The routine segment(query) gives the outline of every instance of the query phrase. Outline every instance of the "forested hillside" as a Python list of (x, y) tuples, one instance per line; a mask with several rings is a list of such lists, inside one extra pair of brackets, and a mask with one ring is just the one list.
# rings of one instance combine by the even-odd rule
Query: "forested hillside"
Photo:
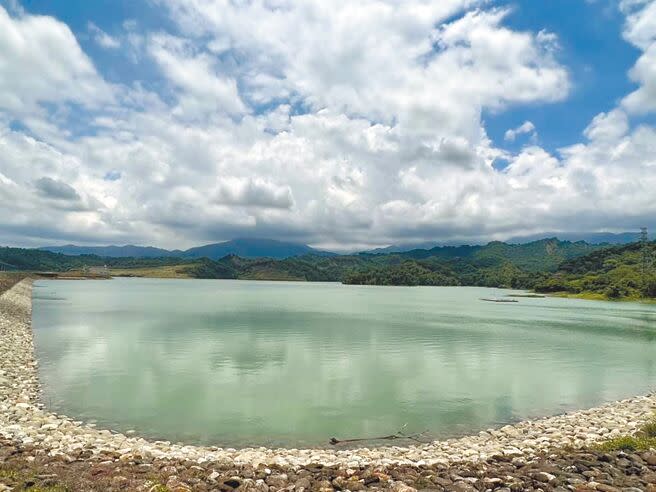
[(70, 270), (80, 269), (84, 267), (106, 265), (111, 268), (138, 268), (169, 265), (179, 264), (186, 261), (178, 258), (133, 258), (103, 257), (95, 255), (83, 255), (73, 256), (36, 249), (31, 249), (0, 247), (0, 262), (6, 270), (43, 271), (64, 272)]
[(643, 260), (644, 254), (640, 243), (634, 243), (627, 245), (603, 249), (581, 257), (564, 262), (560, 267), (557, 272), (535, 284), (536, 291), (552, 293), (559, 292), (578, 295), (585, 297), (594, 297), (618, 299), (623, 298), (656, 298), (656, 265), (653, 261), (656, 257), (656, 242), (651, 242), (647, 244), (646, 264), (643, 268)]
[(246, 258), (274, 258), (279, 259), (310, 254), (321, 256), (331, 256), (335, 253), (314, 249), (304, 244), (260, 238), (238, 238), (232, 240), (195, 247), (185, 250), (168, 250), (159, 248), (130, 245), (120, 246), (79, 246), (75, 245), (49, 246), (38, 248), (42, 250), (69, 255), (92, 255), (104, 257), (137, 258), (148, 258), (173, 257), (191, 259), (207, 258), (217, 260), (229, 255), (236, 255)]
[(479, 265), (497, 265), (506, 261), (519, 268), (534, 272), (556, 270), (563, 261), (590, 253), (600, 249), (600, 245), (591, 245), (581, 241), (577, 242), (561, 241), (556, 238), (548, 238), (524, 244), (512, 244), (496, 241), (483, 246), (450, 246), (436, 247), (429, 250), (415, 250), (399, 254), (404, 257), (419, 260), (430, 258), (451, 259), (457, 258), (470, 260)]
[(547, 278), (549, 272), (555, 271), (563, 261), (598, 250), (602, 247), (579, 242), (560, 241), (554, 237), (520, 245), (492, 242), (484, 246), (437, 247), (429, 250), (415, 250), (394, 255), (371, 255), (375, 258), (396, 258), (395, 262), (391, 261), (365, 264), (348, 272), (343, 279), (344, 283), (378, 285), (459, 285), (531, 288), (538, 282)]
[[(92, 266), (106, 265), (120, 275), (161, 276), (177, 275), (198, 278), (319, 281), (339, 281), (350, 284), (385, 285), (464, 285), (534, 289), (540, 292), (558, 293), (603, 298), (635, 298), (656, 296), (656, 275), (651, 271), (642, 277), (642, 252), (638, 243), (612, 247), (596, 246), (581, 242), (572, 242), (548, 239), (520, 245), (493, 242), (483, 246), (442, 247), (391, 254), (366, 254), (335, 256), (306, 255), (282, 259), (247, 259), (231, 254), (218, 260), (163, 257), (159, 258), (122, 258), (91, 255), (70, 256), (36, 249), (0, 248), (0, 266), (10, 270), (66, 272)], [(656, 257), (656, 243), (649, 243), (650, 255)]]

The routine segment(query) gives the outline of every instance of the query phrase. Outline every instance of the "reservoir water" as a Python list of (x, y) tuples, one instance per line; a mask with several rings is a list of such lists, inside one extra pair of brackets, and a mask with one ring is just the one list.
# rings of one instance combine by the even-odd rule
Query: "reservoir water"
[(107, 281), (37, 281), (33, 292), (33, 327), (44, 403), (53, 411), (119, 431), (133, 430), (150, 438), (223, 446), (267, 445), (292, 447), (325, 446), (330, 438), (357, 438), (391, 434), (405, 426), (405, 432), (426, 432), (429, 438), (456, 436), (527, 418), (545, 416), (647, 392), (656, 388), (656, 305), (547, 298), (520, 298), (518, 303), (490, 303), (479, 298), (504, 296), (510, 292), (496, 289), (448, 287), (370, 287), (323, 283), (269, 282), (218, 280), (115, 279)]

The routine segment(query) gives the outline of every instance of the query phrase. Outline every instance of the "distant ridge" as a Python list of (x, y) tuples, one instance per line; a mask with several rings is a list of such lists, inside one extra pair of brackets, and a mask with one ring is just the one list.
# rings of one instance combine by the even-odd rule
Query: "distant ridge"
[[(639, 232), (634, 232), (613, 233), (605, 232), (583, 232), (579, 233), (561, 232), (549, 232), (530, 235), (516, 236), (503, 241), (508, 244), (523, 244), (530, 243), (546, 239), (557, 239), (563, 241), (576, 242), (583, 241), (591, 245), (606, 244), (628, 244), (639, 240)], [(451, 241), (430, 241), (432, 242), (410, 243), (400, 244), (363, 251), (361, 253), (378, 254), (401, 253), (417, 250), (429, 250), (439, 247), (460, 246), (466, 244), (463, 242), (459, 243), (455, 243)], [(481, 243), (473, 242), (473, 244), (483, 245), (487, 243), (482, 241)], [(650, 237), (656, 239), (655, 235), (651, 234)]]
[(244, 258), (269, 258), (280, 259), (311, 254), (321, 256), (333, 256), (337, 254), (319, 250), (303, 244), (268, 239), (254, 238), (238, 238), (226, 242), (210, 244), (203, 246), (191, 248), (183, 252), (181, 256), (187, 258), (199, 258), (204, 257), (212, 259), (218, 259), (230, 255), (235, 255)]
[(233, 240), (196, 247), (183, 251), (131, 245), (119, 246), (79, 246), (75, 245), (55, 246), (46, 246), (38, 249), (71, 256), (88, 255), (95, 255), (103, 257), (122, 258), (132, 257), (137, 258), (177, 257), (184, 258), (208, 258), (216, 260), (229, 255), (234, 255), (246, 258), (265, 258), (282, 259), (309, 254), (320, 256), (331, 256), (336, 254), (316, 249), (303, 244), (259, 238), (238, 238)]
[(447, 244), (433, 241), (432, 242), (412, 243), (403, 244), (395, 245), (391, 245), (386, 247), (382, 247), (369, 250), (363, 251), (363, 253), (374, 254), (381, 254), (400, 253), (415, 250), (429, 250), (438, 247), (444, 246)]
[[(522, 244), (535, 241), (547, 237), (556, 237), (561, 240), (575, 242), (580, 241), (584, 241), (589, 244), (610, 244), (617, 245), (633, 243), (639, 240), (639, 231), (634, 232), (611, 233), (607, 232), (585, 232), (577, 233), (555, 232), (514, 237), (507, 240), (508, 243)], [(654, 238), (653, 233), (650, 237)]]
[[(531, 288), (554, 272), (566, 261), (604, 249), (614, 248), (608, 245), (590, 245), (582, 241), (572, 242), (550, 238), (525, 244), (510, 244), (497, 241), (485, 245), (445, 246), (402, 253), (339, 255), (322, 252), (310, 254), (313, 250), (306, 246), (281, 242), (238, 240), (191, 249), (187, 257), (180, 256), (152, 258), (116, 258), (93, 255), (73, 256), (36, 249), (0, 247), (0, 261), (22, 270), (43, 271), (73, 271), (92, 266), (103, 265), (118, 271), (117, 275), (163, 277), (242, 279), (251, 280), (280, 280), (342, 282), (352, 284), (383, 285), (467, 285), (521, 288)], [(261, 257), (262, 253), (280, 258)], [(288, 257), (291, 253), (302, 256)]]
[(181, 256), (182, 251), (177, 250), (171, 251), (154, 247), (147, 247), (131, 245), (119, 246), (110, 245), (108, 246), (79, 246), (70, 244), (62, 246), (46, 246), (37, 249), (71, 256), (88, 255), (95, 255), (105, 257), (110, 257), (121, 258), (132, 257), (151, 258), (162, 257)]
[[(424, 260), (432, 258), (438, 258), (443, 260), (462, 259), (472, 259), (479, 265), (483, 265), (489, 262), (493, 263), (499, 260), (508, 261), (519, 267), (530, 271), (553, 270), (562, 262), (568, 259), (586, 254), (602, 247), (598, 245), (592, 245), (582, 241), (573, 242), (552, 237), (519, 244), (515, 244), (507, 242), (495, 241), (482, 245), (440, 246), (429, 249), (417, 249), (396, 254), (402, 257), (417, 260)], [(541, 258), (537, 263), (536, 258)]]
[[(263, 238), (237, 238), (232, 240), (195, 247), (185, 250), (168, 250), (156, 247), (131, 245), (119, 246), (87, 246), (71, 245), (42, 247), (37, 249), (71, 256), (88, 255), (116, 258), (151, 258), (174, 257), (189, 259), (206, 258), (217, 260), (229, 255), (252, 259), (261, 258), (284, 259), (304, 255), (327, 256), (339, 256), (335, 253), (316, 249), (304, 244)], [(411, 244), (396, 245), (359, 252), (359, 254), (372, 255), (400, 254), (416, 259), (431, 256), (451, 257), (458, 256), (467, 256), (479, 250), (484, 244), (460, 245), (436, 241)], [(548, 240), (558, 240), (566, 242), (584, 242), (590, 245), (599, 245), (603, 244), (616, 245), (627, 244), (638, 240), (638, 233), (626, 232), (624, 233), (556, 233), (514, 237), (504, 242), (507, 245), (528, 244)], [(503, 244), (499, 240), (487, 244)]]

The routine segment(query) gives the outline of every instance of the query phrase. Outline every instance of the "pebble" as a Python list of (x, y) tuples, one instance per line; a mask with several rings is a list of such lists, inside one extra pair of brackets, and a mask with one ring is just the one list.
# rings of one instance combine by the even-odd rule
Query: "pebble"
[[(315, 463), (327, 466), (341, 466), (355, 470), (368, 466), (414, 465), (419, 466), (446, 465), (463, 462), (484, 462), (490, 457), (499, 457), (513, 463), (524, 463), (549, 450), (569, 446), (574, 449), (581, 449), (609, 436), (635, 432), (644, 421), (652, 416), (656, 408), (656, 393), (615, 402), (596, 408), (490, 429), (471, 436), (416, 445), (350, 449), (284, 449), (252, 448), (240, 449), (184, 445), (161, 441), (148, 441), (129, 431), (123, 434), (95, 428), (95, 423), (86, 424), (45, 410), (41, 404), (31, 325), (31, 280), (23, 280), (0, 296), (0, 437), (22, 445), (28, 445), (64, 460), (76, 460), (84, 451), (95, 455), (116, 453), (116, 460), (123, 455), (126, 463), (134, 462), (136, 456), (153, 459), (186, 460), (196, 463), (228, 463), (236, 465), (267, 466), (258, 478), (270, 485), (286, 481), (271, 471), (274, 466), (298, 468)], [(656, 452), (644, 455), (642, 459), (650, 465), (656, 464)], [(543, 472), (540, 482), (551, 483), (550, 472)], [(459, 487), (464, 488), (471, 483), (463, 480)], [(179, 488), (186, 485), (175, 484)]]

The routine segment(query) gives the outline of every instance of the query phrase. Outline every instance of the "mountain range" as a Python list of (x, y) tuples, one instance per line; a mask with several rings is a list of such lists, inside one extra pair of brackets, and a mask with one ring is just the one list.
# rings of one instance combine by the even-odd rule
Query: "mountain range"
[[(304, 244), (261, 238), (238, 238), (232, 240), (195, 247), (185, 250), (170, 250), (148, 246), (127, 245), (123, 246), (80, 246), (71, 244), (62, 246), (47, 246), (38, 249), (72, 256), (83, 255), (94, 255), (115, 258), (159, 258), (170, 257), (190, 259), (199, 258), (207, 258), (215, 260), (231, 255), (252, 259), (261, 258), (284, 259), (304, 255), (333, 256), (337, 253), (316, 249)], [(559, 240), (573, 242), (583, 241), (590, 245), (609, 244), (626, 244), (638, 240), (638, 234), (630, 231), (625, 233), (565, 233), (539, 234), (528, 236), (520, 236), (507, 240), (505, 244), (527, 244), (547, 238), (558, 238)], [(409, 256), (419, 257), (432, 255), (421, 252), (443, 249), (442, 253), (459, 255), (465, 251), (461, 248), (471, 248), (475, 250), (481, 246), (460, 246), (442, 242), (424, 242), (389, 246), (365, 251), (364, 254), (385, 254), (415, 252)]]
[[(63, 272), (73, 276), (92, 266), (107, 266), (114, 276), (221, 279), (317, 281), (342, 282), (348, 284), (386, 285), (449, 285), (503, 287), (561, 293), (596, 299), (635, 299), (656, 297), (656, 273), (652, 267), (656, 253), (656, 241), (645, 245), (635, 242), (626, 245), (590, 244), (583, 241), (561, 241), (555, 237), (522, 244), (512, 244), (496, 241), (483, 245), (446, 246), (384, 254), (361, 253), (349, 255), (322, 254), (306, 254), (311, 248), (283, 242), (235, 241), (177, 252), (145, 247), (146, 251), (159, 257), (108, 257), (91, 254), (71, 255), (37, 249), (0, 247), (0, 270)], [(127, 254), (133, 246), (94, 250), (102, 253)], [(241, 252), (251, 258), (229, 253), (231, 247), (239, 247)], [(260, 257), (264, 254), (289, 255), (300, 254), (283, 258)], [(62, 249), (71, 252), (88, 252), (78, 247)], [(170, 253), (175, 256), (162, 256), (161, 251)], [(220, 258), (210, 260), (209, 255)]]
[[(583, 241), (591, 245), (600, 244), (619, 245), (632, 243), (638, 241), (640, 237), (640, 232), (634, 232), (611, 233), (607, 232), (583, 232), (579, 233), (557, 232), (519, 236), (508, 239), (508, 243), (522, 244), (539, 240), (546, 237), (557, 237), (561, 240), (574, 242)], [(650, 234), (650, 239), (656, 239), (655, 234)]]
[[(183, 276), (197, 278), (224, 278), (274, 280), (341, 281), (351, 283), (379, 283), (431, 285), (498, 285), (525, 286), (539, 277), (538, 272), (554, 272), (564, 261), (608, 247), (580, 242), (559, 241), (556, 237), (524, 244), (510, 244), (496, 241), (483, 245), (448, 246), (414, 250), (400, 253), (380, 254), (361, 253), (351, 255), (319, 254), (306, 254), (307, 246), (292, 250), (281, 244), (273, 244), (277, 249), (272, 251), (270, 243), (254, 243), (241, 244), (241, 253), (250, 257), (232, 254), (224, 243), (180, 252), (188, 257), (162, 256), (155, 258), (133, 257), (105, 257), (97, 255), (70, 255), (38, 249), (0, 248), (0, 261), (5, 262), (5, 269), (48, 271), (62, 271), (79, 270), (89, 266), (105, 265), (122, 275), (169, 276)], [(260, 257), (265, 252), (269, 254), (302, 254), (283, 258)], [(269, 244), (266, 252), (259, 248), (264, 244)]]
[[(611, 245), (628, 244), (639, 240), (639, 232), (633, 232), (612, 233), (606, 232), (583, 232), (579, 233), (563, 232), (548, 232), (537, 234), (527, 235), (511, 237), (504, 242), (508, 244), (524, 244), (542, 240), (548, 238), (557, 238), (560, 240), (574, 242), (583, 241), (591, 245), (599, 245), (606, 244)], [(378, 254), (401, 253), (414, 250), (430, 250), (437, 247), (443, 247), (458, 246), (463, 244), (462, 242), (446, 241), (430, 241), (432, 242), (409, 243), (399, 244), (369, 250), (365, 253)], [(656, 236), (650, 235), (651, 239), (656, 239)]]
[(132, 245), (118, 246), (80, 246), (76, 245), (46, 246), (38, 249), (71, 256), (86, 255), (94, 255), (115, 258), (155, 258), (172, 257), (193, 259), (194, 258), (207, 258), (216, 260), (228, 255), (235, 255), (244, 258), (268, 258), (281, 259), (310, 254), (320, 256), (326, 256), (335, 255), (335, 253), (319, 250), (303, 244), (259, 238), (239, 238), (233, 240), (196, 247), (185, 250), (169, 250), (153, 247), (145, 247)]

